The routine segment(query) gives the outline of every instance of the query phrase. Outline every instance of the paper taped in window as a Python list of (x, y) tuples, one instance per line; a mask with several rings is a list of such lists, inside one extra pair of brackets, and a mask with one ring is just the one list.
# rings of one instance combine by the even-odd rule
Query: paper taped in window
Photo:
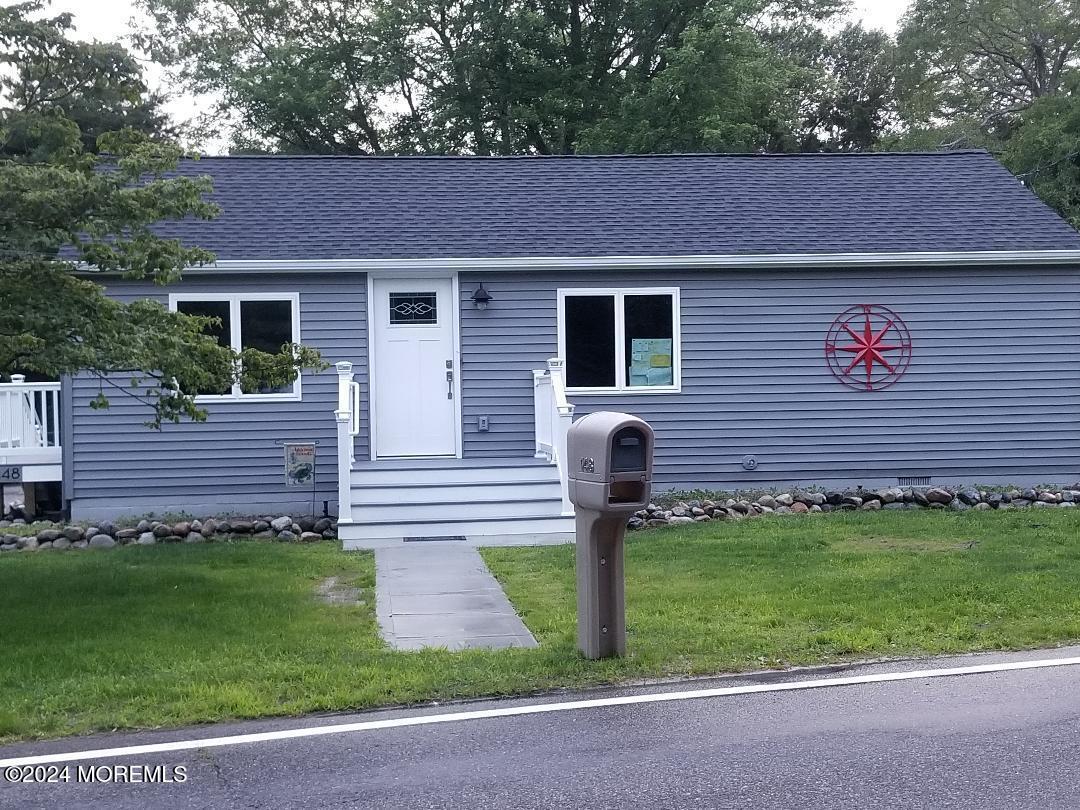
[(634, 338), (631, 342), (631, 360), (629, 372), (631, 386), (641, 386), (648, 387), (673, 385), (672, 339), (650, 339)]

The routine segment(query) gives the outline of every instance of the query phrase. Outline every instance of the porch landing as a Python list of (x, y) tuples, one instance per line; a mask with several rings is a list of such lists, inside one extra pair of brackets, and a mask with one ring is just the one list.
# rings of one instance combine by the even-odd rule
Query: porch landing
[(476, 648), (538, 647), (537, 643), (474, 548), (453, 540), (401, 544), (376, 550), (376, 610), (382, 636), (391, 647), (403, 650), (416, 650), (429, 647), (443, 647), (453, 650)]

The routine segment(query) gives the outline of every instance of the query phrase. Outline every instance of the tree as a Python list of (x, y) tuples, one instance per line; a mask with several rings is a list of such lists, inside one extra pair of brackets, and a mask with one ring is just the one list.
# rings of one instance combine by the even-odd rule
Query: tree
[[(1, 61), (21, 66), (14, 74), (0, 74), (0, 201), (0, 337), (0, 373), (27, 371), (50, 376), (87, 372), (101, 378), (103, 389), (93, 405), (108, 406), (105, 385), (127, 390), (115, 380), (119, 374), (130, 379), (130, 389), (153, 409), (148, 423), (159, 427), (163, 420), (204, 419), (206, 413), (195, 405), (193, 392), (224, 388), (238, 381), (246, 388), (283, 385), (295, 378), (298, 368), (322, 366), (316, 351), (288, 344), (277, 356), (249, 350), (239, 354), (218, 344), (206, 331), (212, 320), (171, 313), (151, 299), (122, 303), (106, 296), (103, 288), (92, 279), (95, 273), (117, 273), (128, 279), (149, 279), (162, 284), (177, 281), (185, 268), (214, 260), (209, 252), (155, 235), (154, 222), (191, 216), (208, 220), (218, 209), (204, 198), (212, 190), (209, 179), (167, 175), (181, 156), (180, 148), (129, 129), (98, 135), (99, 155), (86, 151), (79, 126), (66, 115), (55, 94), (38, 92), (39, 80), (27, 84), (27, 76), (44, 77), (57, 53), (87, 55), (83, 50), (58, 48), (54, 35), (70, 26), (67, 16), (35, 22), (28, 17), (41, 8), (36, 2), (6, 9), (0, 20)], [(73, 56), (64, 69), (72, 77), (84, 76), (89, 84), (70, 83), (67, 97), (89, 97), (101, 75), (93, 58), (85, 65)], [(11, 149), (11, 137), (18, 137), (19, 149)]]
[(1075, 227), (1080, 228), (1080, 91), (1080, 77), (1073, 76), (1070, 92), (1061, 92), (1039, 98), (1023, 113), (1014, 134), (1005, 143), (1002, 155), (1003, 162), (1040, 196), (1045, 202), (1059, 212)]
[(773, 146), (783, 151), (860, 151), (872, 149), (897, 123), (894, 88), (894, 44), (892, 38), (882, 30), (868, 30), (857, 24), (848, 24), (834, 33), (828, 33), (817, 26), (803, 26), (774, 37), (774, 47), (793, 65), (797, 103), (790, 134), (778, 133)]
[[(161, 106), (163, 100), (160, 94), (150, 93), (143, 79), (141, 67), (132, 55), (118, 43), (80, 42), (68, 38), (74, 25), (71, 13), (44, 19), (31, 19), (45, 8), (41, 0), (0, 8), (0, 43), (5, 49), (0, 58), (0, 64), (8, 64), (14, 75), (5, 85), (9, 108), (15, 110), (58, 110), (77, 125), (84, 150), (95, 151), (98, 137), (102, 134), (128, 128), (154, 136), (164, 136), (173, 134)], [(30, 147), (34, 139), (30, 134), (20, 131), (16, 120), (1, 121), (8, 135), (3, 148), (7, 154), (18, 154)]]
[(907, 124), (914, 128), (929, 128), (966, 120), (985, 131), (1004, 135), (1013, 121), (1040, 98), (1057, 93), (1080, 64), (1080, 8), (1076, 0), (915, 0), (906, 14), (898, 38), (898, 64), (904, 66), (897, 76), (901, 111)]
[(761, 48), (761, 31), (829, 17), (841, 7), (841, 0), (609, 0), (587, 3), (576, 0), (242, 0), (140, 0), (153, 22), (138, 41), (159, 61), (170, 66), (189, 90), (220, 94), (219, 118), (230, 127), (235, 146), (248, 149), (351, 154), (404, 153), (553, 154), (589, 149), (639, 149), (759, 145), (761, 121), (769, 122), (787, 91), (780, 64)]

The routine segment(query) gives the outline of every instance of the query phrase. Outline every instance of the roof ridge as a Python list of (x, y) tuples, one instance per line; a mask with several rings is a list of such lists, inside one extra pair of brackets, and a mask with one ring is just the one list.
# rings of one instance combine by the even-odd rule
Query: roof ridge
[(186, 158), (200, 160), (303, 160), (392, 161), (400, 160), (463, 161), (576, 160), (645, 159), (796, 159), (896, 157), (951, 157), (967, 155), (991, 155), (986, 149), (969, 148), (965, 149), (940, 150), (848, 152), (800, 152), (662, 153), (624, 153), (537, 155), (443, 155), (421, 154), (412, 155), (396, 154), (363, 155), (341, 154), (289, 154), (285, 153), (263, 154), (199, 155), (195, 158)]

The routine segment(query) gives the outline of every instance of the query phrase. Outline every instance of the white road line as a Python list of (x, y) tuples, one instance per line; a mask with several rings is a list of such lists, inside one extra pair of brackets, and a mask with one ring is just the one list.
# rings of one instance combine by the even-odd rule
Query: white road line
[(0, 759), (0, 767), (44, 764), (82, 760), (122, 757), (256, 743), (385, 729), (608, 707), (764, 693), (794, 691), (866, 684), (1080, 665), (1080, 657), (1072, 657), (934, 669), (895, 672), (800, 681), (645, 694), (564, 702), (535, 704), (500, 708), (310, 727), (219, 737), (81, 751), (75, 751)]

